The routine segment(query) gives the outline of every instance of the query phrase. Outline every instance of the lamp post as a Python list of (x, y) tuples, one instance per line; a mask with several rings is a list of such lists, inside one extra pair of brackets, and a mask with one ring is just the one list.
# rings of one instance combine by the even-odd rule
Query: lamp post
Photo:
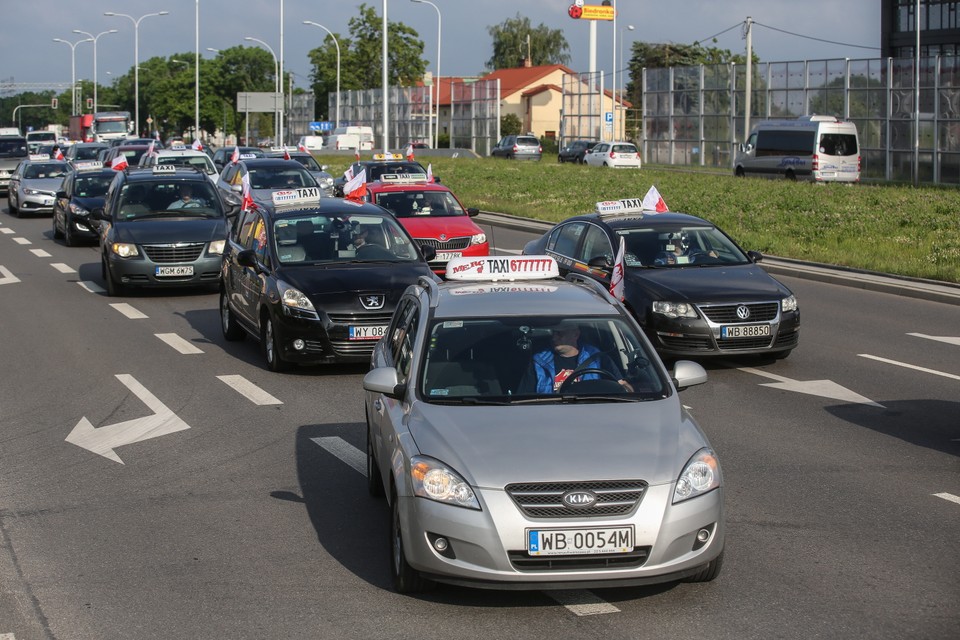
[(195, 117), (194, 140), (199, 140), (200, 133), (199, 110), (199, 82), (200, 78), (199, 74), (200, 64), (199, 35), (199, 0), (195, 0), (195, 5)]
[(87, 38), (74, 42), (70, 42), (66, 40), (58, 38), (54, 38), (53, 41), (63, 43), (69, 45), (71, 49), (71, 115), (77, 115), (76, 104), (76, 82), (75, 59), (75, 49), (77, 45), (83, 42), (90, 42), (91, 40)]
[(113, 29), (107, 31), (101, 32), (95, 36), (91, 33), (75, 29), (72, 33), (88, 36), (93, 42), (94, 94), (94, 113), (98, 112), (98, 91), (97, 60), (97, 42), (100, 36), (112, 33), (117, 33), (119, 30)]
[[(624, 77), (626, 74), (621, 70), (621, 83), (623, 86), (621, 87), (620, 96), (621, 114), (623, 110), (623, 96), (625, 92), (625, 88), (626, 82)], [(620, 65), (624, 66), (623, 45), (624, 37), (623, 33), (624, 29), (621, 29), (620, 52)], [(626, 122), (622, 122), (621, 138), (626, 138)], [(632, 31), (636, 29), (633, 24), (625, 26), (625, 30)], [(621, 118), (618, 115), (617, 122), (620, 123)]]
[(316, 26), (326, 31), (330, 36), (335, 44), (337, 56), (336, 89), (336, 106), (335, 127), (339, 128), (340, 120), (340, 89), (341, 55), (338, 40), (328, 28), (316, 22), (305, 20), (303, 24)]
[(135, 73), (135, 129), (138, 136), (140, 132), (139, 110), (139, 26), (141, 21), (148, 17), (169, 15), (167, 10), (154, 13), (150, 13), (143, 15), (138, 18), (134, 18), (130, 15), (112, 12), (105, 12), (104, 15), (111, 17), (115, 16), (127, 18), (134, 24), (135, 32), (135, 63), (134, 67)]
[(274, 100), (275, 112), (275, 128), (274, 133), (275, 139), (278, 135), (279, 117), (276, 107), (276, 96), (279, 92), (279, 85), (280, 81), (279, 74), (279, 66), (278, 59), (272, 48), (265, 41), (251, 37), (245, 37), (245, 41), (250, 41), (258, 43), (267, 49), (273, 57), (275, 65), (275, 96)]
[(433, 148), (437, 148), (439, 136), (439, 117), (440, 107), (439, 103), (440, 95), (440, 60), (441, 46), (442, 24), (442, 17), (438, 6), (429, 0), (411, 0), (411, 2), (430, 5), (436, 10), (438, 18), (437, 67), (437, 72), (435, 80), (436, 88), (436, 100), (435, 104), (436, 112), (436, 125), (434, 129), (434, 136), (432, 142)]

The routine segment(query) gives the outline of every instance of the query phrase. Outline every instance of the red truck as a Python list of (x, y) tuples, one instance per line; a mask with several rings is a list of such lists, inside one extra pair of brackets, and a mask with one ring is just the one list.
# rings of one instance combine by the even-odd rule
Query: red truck
[(93, 141), (93, 114), (84, 114), (80, 115), (70, 116), (69, 127), (69, 139), (74, 141), (89, 142)]

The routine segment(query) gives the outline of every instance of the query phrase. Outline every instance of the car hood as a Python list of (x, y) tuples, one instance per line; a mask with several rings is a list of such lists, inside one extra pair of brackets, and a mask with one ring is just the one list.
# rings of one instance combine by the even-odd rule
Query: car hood
[(464, 216), (427, 216), (419, 218), (413, 217), (399, 218), (398, 220), (410, 233), (414, 238), (429, 238), (436, 239), (443, 235), (449, 238), (469, 236), (482, 233), (481, 229), (474, 223), (470, 217)]
[(396, 295), (390, 299), (399, 299), (406, 287), (416, 282), (420, 275), (432, 277), (432, 270), (424, 263), (373, 262), (350, 264), (336, 263), (296, 266), (285, 268), (278, 274), (280, 278), (312, 298), (322, 298), (326, 296), (336, 296), (344, 293), (393, 291)]
[(652, 298), (676, 301), (705, 302), (745, 302), (759, 299), (777, 300), (790, 294), (789, 290), (756, 264), (745, 265), (655, 268), (628, 268), (626, 272), (627, 286), (639, 285), (649, 290)]
[(698, 450), (708, 444), (700, 429), (682, 411), (675, 395), (664, 400), (647, 402), (590, 404), (545, 404), (517, 406), (448, 406), (417, 402), (412, 409), (408, 427), (420, 453), (444, 461), (474, 486), (498, 489), (512, 482), (544, 482), (568, 480), (641, 479), (653, 485), (675, 481), (683, 464)]
[(26, 179), (21, 179), (21, 186), (23, 187), (46, 191), (54, 192), (58, 191), (63, 182), (63, 177), (58, 178)]
[(225, 219), (168, 218), (152, 218), (122, 222), (114, 225), (114, 241), (141, 244), (161, 244), (207, 242), (227, 238)]

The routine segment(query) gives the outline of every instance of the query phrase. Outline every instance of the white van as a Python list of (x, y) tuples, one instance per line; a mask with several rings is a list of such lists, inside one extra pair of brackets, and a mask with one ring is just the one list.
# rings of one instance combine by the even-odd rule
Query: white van
[(310, 152), (320, 151), (323, 148), (324, 140), (322, 136), (301, 136), (298, 142), (298, 148), (302, 148)]
[(331, 135), (326, 138), (324, 148), (330, 150), (355, 149), (362, 151), (374, 150), (374, 139), (372, 127), (366, 126), (345, 126), (336, 128)]
[(781, 177), (792, 180), (809, 180), (819, 182), (858, 182), (860, 178), (860, 155), (858, 135), (855, 124), (832, 116), (811, 115), (791, 120), (766, 120), (757, 123), (745, 144), (741, 145), (735, 162), (734, 173), (739, 177), (752, 175), (773, 178)]

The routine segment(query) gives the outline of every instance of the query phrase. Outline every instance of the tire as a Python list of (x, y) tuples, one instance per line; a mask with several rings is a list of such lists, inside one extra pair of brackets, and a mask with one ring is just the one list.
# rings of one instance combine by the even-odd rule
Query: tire
[(220, 289), (220, 309), (221, 327), (224, 338), (229, 341), (239, 341), (244, 339), (245, 335), (245, 331), (236, 320), (233, 314), (230, 310), (227, 296), (225, 291)]
[(368, 492), (372, 497), (379, 498), (383, 497), (385, 493), (381, 474), (373, 453), (373, 444), (371, 436), (371, 428), (369, 424), (369, 418), (367, 418), (367, 465), (366, 463)]
[(697, 573), (684, 579), (684, 582), (709, 582), (715, 579), (719, 574), (721, 570), (723, 562), (724, 553), (722, 550), (721, 553), (713, 560), (708, 563), (707, 566)]
[(13, 201), (12, 195), (8, 194), (8, 212), (16, 217), (20, 217), (20, 213), (18, 208), (14, 206)]
[(415, 570), (407, 563), (403, 549), (402, 531), (400, 526), (399, 503), (398, 497), (394, 491), (390, 509), (391, 517), (391, 524), (389, 528), (391, 559), (391, 572), (395, 590), (399, 593), (418, 593), (427, 590), (433, 586), (432, 582), (424, 578), (419, 572)]
[[(62, 235), (65, 245), (69, 247), (74, 247), (78, 245), (76, 238), (71, 230), (71, 226), (65, 218), (64, 229), (61, 235)], [(54, 217), (54, 235), (57, 236), (56, 227), (56, 220)]]
[(558, 162), (559, 164), (563, 164), (564, 162), (563, 157), (558, 155)]
[(787, 171), (784, 176), (786, 181), (796, 182), (797, 179), (795, 173), (792, 171)]
[(65, 236), (59, 229), (57, 225), (57, 217), (55, 212), (52, 219), (52, 231), (54, 239), (61, 239)]
[(743, 167), (738, 166), (735, 171), (735, 176), (740, 178), (744, 178), (745, 176), (745, 172), (743, 168)]
[(262, 325), (261, 345), (268, 369), (273, 372), (277, 373), (285, 371), (289, 364), (280, 355), (276, 340), (277, 339), (275, 326), (268, 312), (266, 313)]
[(123, 284), (116, 280), (115, 280), (106, 263), (106, 258), (102, 258), (102, 273), (105, 281), (108, 297), (116, 297), (124, 294), (124, 288)]

